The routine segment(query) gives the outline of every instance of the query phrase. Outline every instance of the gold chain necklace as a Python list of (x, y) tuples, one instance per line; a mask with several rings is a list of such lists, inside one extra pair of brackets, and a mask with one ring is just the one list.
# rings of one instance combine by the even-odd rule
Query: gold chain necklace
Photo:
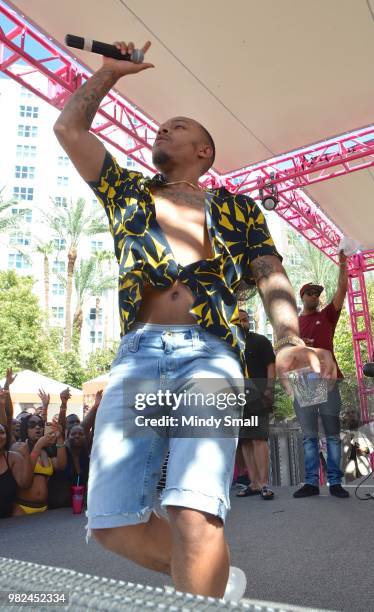
[(178, 180), (180, 181), (175, 181), (163, 183), (161, 185), (162, 187), (167, 186), (175, 185), (184, 183), (190, 186), (195, 190), (203, 190), (203, 188), (202, 187), (198, 185), (194, 185), (194, 184), (188, 181), (184, 180)]

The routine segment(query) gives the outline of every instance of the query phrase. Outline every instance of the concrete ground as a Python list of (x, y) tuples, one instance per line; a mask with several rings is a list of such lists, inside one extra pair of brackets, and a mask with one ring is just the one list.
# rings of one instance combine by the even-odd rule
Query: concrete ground
[[(374, 549), (373, 527), (374, 523), (374, 500), (364, 502), (354, 498), (354, 488), (350, 489), (352, 498), (341, 500), (331, 497), (325, 488), (320, 496), (307, 499), (293, 500), (291, 488), (283, 487), (275, 490), (276, 496), (273, 501), (264, 501), (257, 497), (238, 499), (232, 493), (232, 509), (227, 522), (227, 537), (231, 548), (232, 564), (240, 567), (246, 572), (248, 583), (246, 598), (285, 603), (321, 609), (362, 612), (374, 611), (374, 589), (373, 585)], [(85, 516), (72, 514), (69, 509), (52, 510), (44, 514), (0, 520), (0, 555), (42, 564), (70, 568), (81, 572), (155, 586), (172, 584), (169, 578), (143, 569), (104, 550), (92, 539), (87, 546), (85, 540)], [(374, 492), (374, 479), (369, 483), (371, 487), (363, 490)]]

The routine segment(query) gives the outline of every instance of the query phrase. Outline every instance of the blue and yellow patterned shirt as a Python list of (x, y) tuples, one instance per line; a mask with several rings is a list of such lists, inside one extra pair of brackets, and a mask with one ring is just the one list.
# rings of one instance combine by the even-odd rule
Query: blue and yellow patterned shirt
[(158, 289), (170, 288), (177, 279), (189, 288), (196, 298), (190, 311), (200, 326), (224, 340), (238, 353), (245, 371), (243, 353), (245, 345), (243, 332), (239, 319), (236, 294), (241, 281), (253, 284), (249, 269), (250, 262), (259, 256), (272, 255), (279, 257), (262, 212), (252, 199), (243, 195), (233, 195), (223, 187), (206, 191), (205, 203), (207, 227), (214, 257), (183, 266), (176, 263), (165, 236), (156, 220), (155, 207), (149, 181), (141, 173), (121, 168), (113, 157), (107, 151), (99, 181), (89, 184), (102, 205), (109, 220), (109, 227), (114, 240), (114, 248), (119, 267), (119, 304), (121, 336), (129, 331), (136, 318), (142, 297), (143, 287), (147, 283)]

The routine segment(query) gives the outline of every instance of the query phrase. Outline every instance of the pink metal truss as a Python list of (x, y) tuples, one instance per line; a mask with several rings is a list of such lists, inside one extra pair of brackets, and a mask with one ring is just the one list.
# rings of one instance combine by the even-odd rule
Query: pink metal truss
[[(336, 250), (342, 234), (333, 223), (301, 189), (309, 185), (366, 168), (374, 165), (374, 129), (367, 128), (350, 135), (344, 135), (296, 152), (281, 156), (222, 176), (211, 170), (202, 180), (203, 186), (225, 185), (231, 192), (249, 194), (255, 198), (260, 188), (266, 193), (270, 193), (272, 184), (277, 186), (279, 201), (276, 213), (332, 260), (337, 261)], [(7, 6), (0, 2), (0, 14), (5, 24), (0, 30), (0, 69), (7, 75), (58, 109), (62, 108), (66, 100), (90, 75), (67, 51), (60, 48)], [(113, 91), (103, 100), (96, 117), (92, 130), (105, 141), (132, 158), (148, 171), (153, 172), (150, 153), (158, 128), (157, 124), (119, 94)], [(360, 346), (366, 341), (368, 352), (373, 345), (363, 273), (368, 270), (374, 270), (374, 251), (363, 254), (350, 262), (350, 308), (358, 376), (362, 380), (362, 363)], [(363, 306), (364, 330), (355, 326), (360, 316), (356, 306), (360, 299)], [(359, 288), (353, 289), (352, 281), (359, 282)]]
[(278, 193), (281, 194), (290, 190), (304, 187), (349, 173), (364, 169), (374, 165), (374, 127), (369, 127), (357, 131), (353, 134), (342, 135), (302, 150), (281, 156), (247, 168), (232, 172), (228, 175), (226, 180), (232, 191), (240, 193), (249, 191), (253, 192), (260, 188), (266, 188), (267, 183), (277, 185)]
[(366, 361), (374, 361), (374, 348), (369, 307), (364, 276), (365, 271), (374, 269), (374, 254), (370, 255), (364, 255), (358, 254), (351, 259), (349, 272), (348, 299), (355, 357), (361, 408), (361, 414), (363, 422), (367, 422), (370, 418), (368, 407), (368, 394), (364, 383), (363, 366)]
[[(8, 7), (0, 3), (0, 14), (5, 20), (6, 26), (0, 29), (0, 70), (58, 109), (62, 109), (67, 98), (91, 75), (67, 54)], [(146, 169), (153, 173), (154, 169), (150, 161), (150, 152), (158, 129), (156, 124), (129, 102), (112, 91), (101, 103), (92, 131), (122, 152), (131, 157)]]

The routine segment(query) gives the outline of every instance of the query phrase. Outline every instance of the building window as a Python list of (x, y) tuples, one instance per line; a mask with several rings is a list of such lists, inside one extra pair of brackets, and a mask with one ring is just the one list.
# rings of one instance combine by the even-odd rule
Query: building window
[(10, 253), (9, 255), (8, 253), (8, 268), (13, 269), (26, 269), (31, 267), (31, 264), (26, 258), (23, 254), (19, 253), (14, 254)]
[(129, 156), (126, 156), (126, 167), (129, 168), (134, 168), (136, 165), (136, 163), (134, 159)]
[(33, 138), (37, 137), (38, 130), (37, 126), (34, 126), (19, 124), (18, 127), (17, 135), (20, 137), (25, 137), (29, 138), (29, 137)]
[(52, 288), (52, 295), (57, 296), (63, 296), (65, 293), (65, 288), (63, 284), (64, 283), (57, 282), (59, 283), (53, 283)]
[(57, 179), (57, 184), (58, 186), (62, 186), (67, 187), (69, 182), (69, 177), (65, 176), (58, 176)]
[(29, 246), (31, 243), (31, 236), (30, 232), (13, 232), (10, 236), (9, 244), (14, 245), (20, 245)]
[(35, 178), (35, 167), (33, 166), (26, 166), (16, 165), (15, 168), (15, 178), (22, 179), (26, 178), (33, 179)]
[(54, 202), (57, 207), (62, 207), (67, 208), (67, 198), (65, 197), (57, 196), (54, 198)]
[(102, 331), (98, 331), (96, 335), (96, 332), (92, 330), (90, 332), (90, 342), (92, 345), (99, 344), (97, 345), (102, 345), (103, 339), (103, 335)]
[(52, 272), (55, 273), (61, 273), (65, 272), (65, 263), (64, 261), (54, 260), (52, 266)]
[(60, 250), (65, 250), (66, 248), (66, 240), (61, 238), (56, 238), (55, 237), (54, 242), (55, 249)]
[(248, 312), (249, 327), (249, 331), (251, 332), (255, 332), (256, 326), (255, 322), (254, 313), (251, 311)]
[(20, 95), (22, 98), (26, 98), (29, 99), (34, 97), (34, 94), (26, 88), (22, 86), (21, 87), (21, 91)]
[(34, 189), (30, 187), (23, 187), (15, 186), (13, 189), (13, 197), (18, 200), (25, 200), (29, 201), (33, 200), (34, 194)]
[(27, 118), (32, 118), (34, 119), (38, 118), (38, 114), (39, 108), (36, 106), (21, 105), (19, 113), (20, 117)]
[(69, 166), (70, 161), (68, 156), (64, 155), (59, 155), (58, 158), (58, 162), (57, 162), (59, 166)]
[(59, 306), (57, 307), (52, 307), (51, 309), (52, 313), (52, 317), (59, 320), (64, 319), (64, 308), (63, 306)]
[(301, 265), (302, 261), (302, 257), (299, 253), (295, 252), (289, 254), (289, 262), (291, 266), (297, 266)]
[(91, 240), (91, 252), (103, 251), (103, 241)]
[[(92, 320), (96, 320), (96, 308), (90, 308), (89, 319)], [(98, 324), (102, 322), (102, 308), (99, 308)]]
[(36, 146), (30, 145), (17, 145), (16, 148), (16, 155), (17, 159), (35, 158), (36, 156)]
[(31, 209), (11, 208), (11, 213), (13, 216), (18, 215), (23, 215), (23, 220), (28, 223), (32, 223), (32, 211)]

